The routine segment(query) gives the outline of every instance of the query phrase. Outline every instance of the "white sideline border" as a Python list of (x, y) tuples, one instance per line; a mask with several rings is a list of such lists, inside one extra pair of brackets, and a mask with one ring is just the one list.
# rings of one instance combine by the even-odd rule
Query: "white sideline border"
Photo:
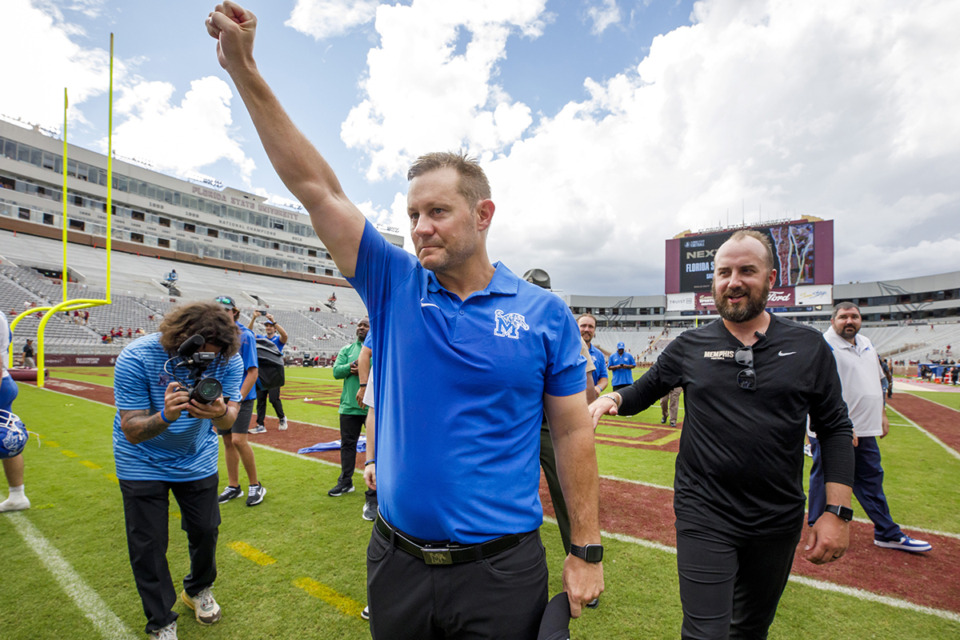
[(140, 634), (135, 635), (112, 611), (94, 590), (90, 587), (59, 552), (36, 528), (23, 513), (12, 512), (4, 515), (13, 525), (29, 547), (53, 576), (62, 589), (74, 602), (80, 611), (93, 625), (102, 637), (108, 640), (118, 639), (125, 640), (139, 640)]
[[(919, 605), (900, 599), (877, 594), (861, 589), (843, 586), (828, 582), (803, 576), (791, 575), (788, 581), (819, 590), (840, 594), (864, 601), (872, 602), (892, 607), (934, 616), (955, 622), (960, 622), (960, 614), (945, 610)], [(676, 555), (676, 548), (663, 544), (645, 540), (624, 534), (601, 531), (602, 538), (606, 538)], [(545, 516), (543, 521), (556, 524), (556, 520)]]
[[(907, 601), (877, 594), (857, 588), (847, 587), (828, 582), (800, 576), (791, 575), (789, 580), (815, 589), (842, 594), (861, 600), (873, 602), (893, 607), (930, 615), (960, 623), (960, 614), (915, 604)], [(616, 540), (676, 555), (675, 547), (619, 533), (601, 531), (602, 537)], [(339, 467), (339, 464), (266, 445), (251, 442), (252, 446), (273, 452), (333, 467)], [(672, 487), (621, 478), (609, 475), (599, 475), (605, 479), (673, 491)], [(960, 539), (960, 534), (925, 529), (907, 526), (908, 529), (956, 539)], [(43, 389), (54, 393), (114, 408), (114, 405), (51, 390)], [(957, 455), (955, 452), (914, 422), (897, 412), (913, 426), (925, 433), (935, 441)], [(556, 519), (544, 516), (543, 521), (556, 525)], [(867, 519), (859, 519), (855, 521), (870, 523)], [(311, 425), (331, 429), (324, 425)], [(362, 475), (362, 470), (354, 471)]]

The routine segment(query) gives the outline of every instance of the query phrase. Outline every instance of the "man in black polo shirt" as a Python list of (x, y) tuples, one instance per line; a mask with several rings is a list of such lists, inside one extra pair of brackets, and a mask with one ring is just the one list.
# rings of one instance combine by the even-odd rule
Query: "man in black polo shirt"
[(822, 457), (826, 469), (828, 511), (809, 529), (804, 558), (818, 565), (842, 557), (848, 545), (853, 463), (852, 430), (833, 356), (817, 330), (765, 312), (768, 293), (776, 278), (773, 250), (766, 236), (754, 231), (739, 231), (720, 247), (715, 256), (713, 295), (721, 320), (684, 332), (668, 346), (650, 371), (632, 385), (598, 399), (590, 407), (595, 424), (603, 414), (634, 415), (679, 385), (683, 388), (686, 414), (676, 464), (674, 508), (676, 513), (678, 574), (684, 617), (681, 633), (683, 638), (765, 638), (787, 580), (803, 526), (805, 498), (802, 485), (803, 445), (808, 413), (820, 433), (829, 433)]

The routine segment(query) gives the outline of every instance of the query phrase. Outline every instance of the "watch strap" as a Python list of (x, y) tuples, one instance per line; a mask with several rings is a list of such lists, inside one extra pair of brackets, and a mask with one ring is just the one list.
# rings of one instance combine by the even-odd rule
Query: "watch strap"
[(825, 506), (825, 511), (835, 515), (846, 522), (850, 522), (853, 518), (854, 514), (852, 508), (829, 504)]

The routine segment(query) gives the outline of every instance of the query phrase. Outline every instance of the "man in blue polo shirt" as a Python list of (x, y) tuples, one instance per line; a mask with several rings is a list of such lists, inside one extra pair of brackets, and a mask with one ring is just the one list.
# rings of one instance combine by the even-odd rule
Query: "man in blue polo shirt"
[(606, 357), (592, 342), (596, 332), (596, 319), (591, 313), (584, 313), (577, 317), (577, 324), (579, 328), (582, 339), (586, 342), (589, 348), (590, 355), (594, 362), (593, 380), (596, 394), (600, 395), (606, 387), (608, 383)]
[[(243, 367), (237, 352), (240, 343), (232, 320), (218, 303), (200, 302), (177, 307), (166, 315), (157, 333), (141, 337), (125, 347), (116, 361), (114, 391), (117, 411), (113, 427), (113, 442), (117, 477), (123, 499), (129, 557), (147, 621), (146, 632), (153, 638), (175, 640), (178, 614), (172, 610), (177, 598), (166, 561), (170, 490), (178, 501), (182, 526), (187, 534), (191, 568), (180, 597), (202, 625), (219, 621), (222, 613), (210, 590), (217, 574), (215, 553), (220, 519), (217, 497), (218, 443), (213, 428), (229, 428), (237, 416)], [(185, 359), (192, 354), (177, 355), (182, 344), (198, 334), (205, 341), (192, 349), (199, 355), (216, 354), (203, 373), (203, 377), (219, 380), (223, 393), (207, 405), (194, 399), (183, 388), (195, 382), (196, 367), (191, 368)]]
[(618, 342), (617, 347), (617, 351), (610, 356), (609, 363), (609, 370), (613, 372), (612, 377), (612, 386), (614, 391), (633, 383), (633, 375), (632, 371), (636, 366), (635, 358), (630, 353), (626, 351), (624, 342)]
[(346, 196), (330, 166), (291, 121), (253, 63), (255, 16), (232, 2), (223, 2), (206, 18), (208, 33), (218, 40), (218, 60), (232, 77), (277, 172), (308, 212), (320, 239), (367, 306), (378, 351), (373, 361), (377, 413), (376, 456), (379, 511), (367, 553), (370, 620), (373, 638), (535, 638), (547, 600), (547, 567), (538, 532), (540, 524), (538, 441), (543, 410), (549, 419), (563, 491), (571, 514), (571, 552), (564, 564), (564, 581), (573, 616), (603, 591), (598, 504), (598, 479), (592, 427), (584, 396), (585, 364), (579, 353), (577, 329), (561, 298), (521, 280), (500, 263), (490, 264), (485, 241), (495, 211), (486, 177), (477, 163), (455, 153), (423, 155), (409, 170), (408, 214), (416, 257), (388, 243)]

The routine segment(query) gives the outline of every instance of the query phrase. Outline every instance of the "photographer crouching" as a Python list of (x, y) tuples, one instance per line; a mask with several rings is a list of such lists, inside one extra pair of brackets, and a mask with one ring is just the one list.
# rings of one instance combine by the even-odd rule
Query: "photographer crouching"
[(123, 499), (129, 555), (134, 576), (147, 620), (146, 631), (152, 639), (177, 640), (177, 613), (172, 610), (177, 598), (166, 560), (170, 490), (181, 508), (181, 528), (187, 533), (191, 571), (184, 579), (181, 599), (194, 613), (200, 625), (217, 623), (222, 613), (210, 590), (216, 577), (216, 547), (220, 517), (218, 502), (218, 445), (216, 429), (229, 429), (237, 417), (243, 366), (238, 354), (239, 338), (233, 320), (222, 305), (212, 302), (199, 302), (179, 306), (167, 314), (156, 333), (138, 339), (126, 346), (116, 361), (114, 390), (117, 413), (112, 430), (116, 470)]

